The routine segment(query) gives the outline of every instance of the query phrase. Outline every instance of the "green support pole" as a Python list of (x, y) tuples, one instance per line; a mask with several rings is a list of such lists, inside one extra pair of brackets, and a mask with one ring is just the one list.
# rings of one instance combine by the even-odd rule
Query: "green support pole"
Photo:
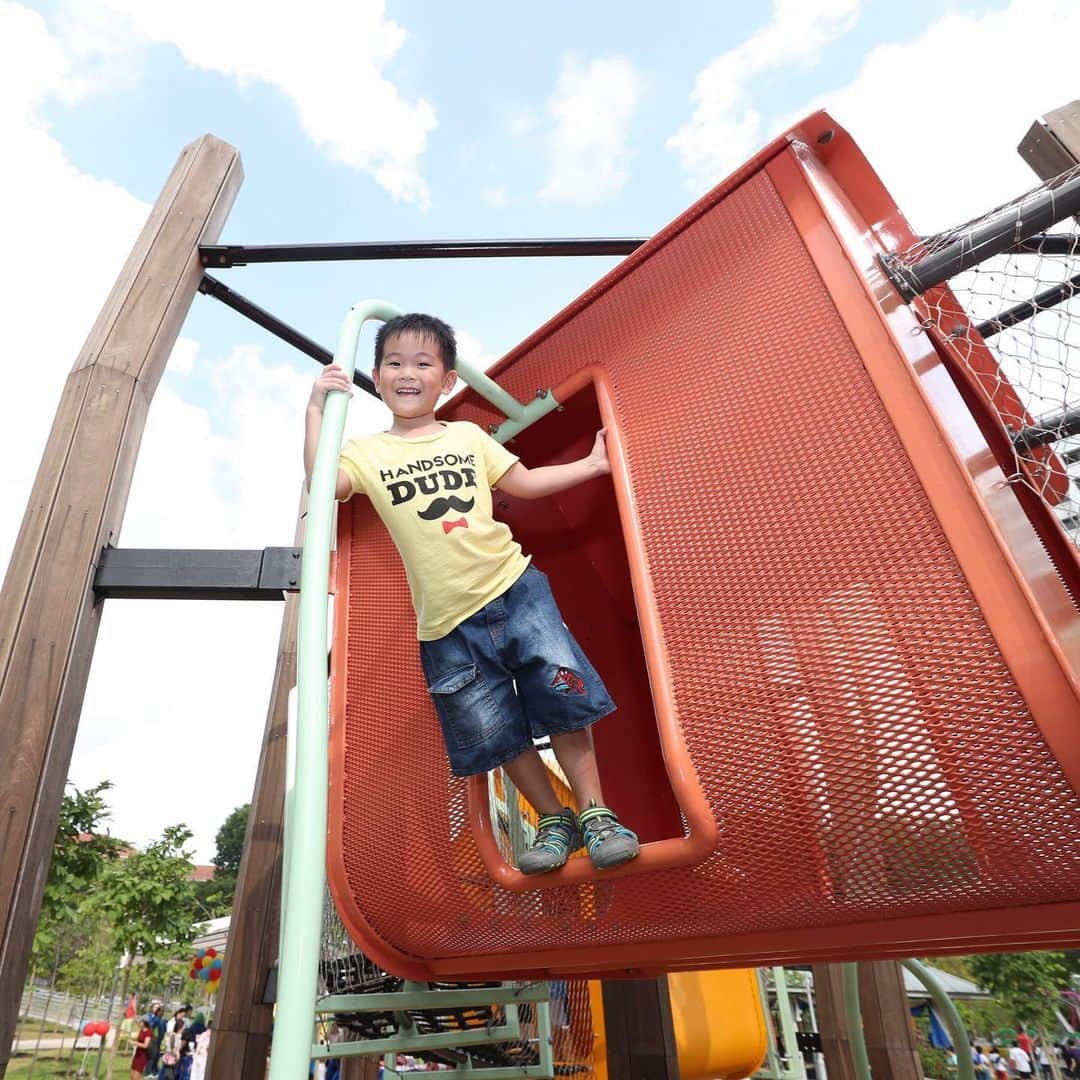
[[(327, 396), (311, 482), (301, 578), (297, 658), (297, 716), (294, 735), (289, 733), (284, 824), (282, 905), (277, 1007), (269, 1080), (293, 1080), (307, 1075), (312, 1057), (327, 1054), (313, 1045), (321, 926), (325, 884), (325, 841), (327, 821), (328, 758), (327, 736), (329, 699), (326, 671), (329, 561), (335, 514), (335, 486), (349, 395), (334, 391)], [(493, 434), (502, 443), (559, 406), (550, 391), (539, 391), (536, 399), (523, 406), (477, 368), (459, 360), (457, 368), (464, 381), (508, 416)], [(334, 360), (351, 379), (355, 366), (357, 344), (362, 325), (370, 319), (387, 320), (401, 313), (396, 307), (382, 300), (365, 300), (352, 307), (340, 329)]]
[(931, 971), (917, 960), (906, 959), (901, 961), (902, 966), (916, 977), (929, 993), (935, 1006), (941, 1014), (944, 1023), (952, 1040), (957, 1059), (958, 1080), (974, 1080), (974, 1069), (971, 1043), (963, 1022), (952, 1001)]
[(786, 1063), (781, 1059), (781, 1067), (784, 1076), (797, 1080), (805, 1080), (805, 1069), (801, 1054), (798, 1049), (797, 1030), (794, 1022), (786, 973), (783, 966), (771, 968), (776, 997), (777, 1011), (783, 1037)]
[(861, 1009), (859, 997), (859, 979), (857, 963), (845, 963), (843, 968), (844, 1004), (849, 1030), (848, 1034), (855, 1073), (858, 1080), (871, 1080), (871, 1073), (862, 1023)]
[(456, 367), (459, 375), (468, 386), (506, 415), (507, 419), (500, 423), (491, 433), (499, 443), (504, 443), (546, 414), (558, 408), (558, 403), (550, 390), (540, 390), (533, 400), (523, 405), (479, 369), (467, 361), (459, 358)]
[[(278, 1000), (269, 1080), (295, 1080), (308, 1075), (312, 1049), (325, 875), (325, 842), (327, 820), (328, 756), (327, 608), (330, 552), (333, 529), (338, 461), (349, 395), (336, 391), (328, 394), (311, 482), (306, 536), (301, 573), (297, 662), (298, 712), (294, 786), (285, 825), (284, 850), (288, 873), (283, 882), (283, 908), (289, 918), (283, 928), (278, 977)], [(352, 378), (360, 329), (368, 319), (387, 320), (400, 312), (385, 301), (369, 300), (353, 306), (341, 326), (334, 360)]]

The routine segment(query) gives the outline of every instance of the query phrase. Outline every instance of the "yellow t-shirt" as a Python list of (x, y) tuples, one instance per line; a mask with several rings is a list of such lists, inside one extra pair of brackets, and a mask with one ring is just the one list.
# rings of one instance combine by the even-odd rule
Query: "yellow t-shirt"
[(356, 491), (368, 495), (402, 556), (412, 595), (419, 641), (441, 638), (512, 585), (529, 564), (506, 524), (493, 520), (491, 488), (519, 459), (471, 422), (450, 422), (438, 433), (410, 439), (386, 433), (352, 439), (342, 449), (339, 463)]

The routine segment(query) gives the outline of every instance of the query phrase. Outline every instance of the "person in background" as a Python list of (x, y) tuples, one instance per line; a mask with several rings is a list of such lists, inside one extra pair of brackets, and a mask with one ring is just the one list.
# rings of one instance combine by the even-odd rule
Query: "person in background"
[(1069, 1037), (1066, 1041), (1063, 1051), (1063, 1055), (1066, 1072), (1070, 1080), (1077, 1080), (1080, 1076), (1080, 1048), (1075, 1037)]
[(153, 1036), (153, 1032), (146, 1016), (140, 1022), (138, 1031), (134, 1041), (135, 1051), (131, 1063), (131, 1080), (141, 1080), (148, 1061), (148, 1049)]
[(1013, 1040), (1008, 1053), (1011, 1064), (1020, 1080), (1032, 1080), (1033, 1069), (1031, 1059), (1027, 1052), (1020, 1047), (1018, 1040)]
[(990, 1065), (993, 1071), (994, 1080), (1008, 1080), (1009, 1075), (1007, 1062), (1001, 1053), (999, 1048), (995, 1044), (991, 1049), (989, 1056)]
[(201, 1011), (194, 1014), (192, 1021), (184, 1030), (182, 1046), (179, 1076), (178, 1080), (190, 1080), (194, 1056), (195, 1043), (199, 1035), (206, 1030), (205, 1016)]
[(157, 1076), (161, 1051), (161, 1045), (165, 1035), (167, 1023), (163, 1015), (164, 1008), (163, 1003), (160, 999), (151, 1000), (150, 1011), (145, 1018), (151, 1029), (152, 1035), (150, 1043), (147, 1049), (147, 1061), (144, 1075), (151, 1076)]
[(1050, 1080), (1052, 1073), (1051, 1062), (1041, 1041), (1036, 1044), (1034, 1051), (1034, 1060), (1039, 1070), (1041, 1080)]
[(169, 1027), (162, 1046), (161, 1063), (158, 1076), (160, 1080), (177, 1080), (180, 1065), (181, 1049), (185, 1024), (182, 1011), (178, 1011)]
[(210, 1041), (212, 1034), (212, 1022), (207, 1020), (205, 1030), (201, 1032), (195, 1041), (192, 1067), (191, 1072), (191, 1080), (205, 1080), (206, 1071)]

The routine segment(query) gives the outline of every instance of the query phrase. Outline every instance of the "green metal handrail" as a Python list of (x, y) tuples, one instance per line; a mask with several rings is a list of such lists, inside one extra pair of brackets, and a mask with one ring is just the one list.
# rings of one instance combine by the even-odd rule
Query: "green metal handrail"
[(902, 966), (912, 973), (922, 984), (929, 993), (934, 1004), (942, 1015), (942, 1019), (949, 1033), (957, 1059), (957, 1068), (958, 1080), (974, 1080), (974, 1067), (971, 1043), (965, 1026), (955, 1006), (938, 980), (928, 968), (915, 959), (906, 959), (901, 961)]
[[(925, 966), (915, 959), (904, 959), (899, 962), (922, 983), (940, 1013), (952, 1040), (957, 1060), (957, 1080), (975, 1080), (971, 1043), (965, 1027), (953, 1003), (939, 982)], [(854, 1069), (858, 1080), (872, 1080), (863, 1030), (858, 985), (858, 964), (845, 963), (843, 973), (844, 1002)]]
[[(311, 481), (301, 578), (297, 660), (298, 713), (294, 781), (285, 820), (284, 850), (287, 873), (283, 875), (283, 921), (278, 979), (278, 998), (269, 1080), (295, 1080), (308, 1075), (312, 1051), (325, 877), (325, 843), (327, 821), (328, 745), (327, 619), (329, 566), (334, 519), (336, 477), (348, 400), (345, 392), (328, 393)], [(393, 305), (381, 300), (365, 300), (351, 308), (341, 327), (333, 360), (352, 378), (361, 328), (368, 319), (386, 320), (401, 313)]]
[(857, 963), (851, 962), (843, 964), (843, 991), (845, 1012), (847, 1021), (849, 1042), (854, 1070), (857, 1080), (871, 1080), (871, 1073), (862, 1022), (861, 1007), (859, 996), (859, 976)]

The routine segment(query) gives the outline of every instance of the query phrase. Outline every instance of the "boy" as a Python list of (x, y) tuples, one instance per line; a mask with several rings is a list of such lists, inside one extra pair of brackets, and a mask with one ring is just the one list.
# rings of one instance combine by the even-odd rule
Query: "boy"
[[(395, 417), (389, 431), (349, 441), (341, 452), (335, 497), (344, 501), (359, 491), (370, 497), (404, 561), (417, 618), (421, 661), (455, 775), (466, 776), (501, 767), (541, 816), (534, 845), (520, 857), (518, 870), (529, 875), (556, 870), (583, 844), (597, 869), (615, 867), (637, 856), (638, 840), (604, 804), (589, 725), (615, 709), (603, 683), (562, 621), (544, 575), (531, 564), (505, 525), (492, 518), (492, 487), (519, 498), (539, 498), (611, 472), (602, 430), (588, 456), (573, 463), (530, 469), (473, 423), (440, 423), (433, 416), (439, 399), (456, 385), (456, 343), (451, 327), (435, 317), (411, 313), (387, 321), (376, 335), (373, 379), (378, 393)], [(351, 383), (341, 368), (330, 364), (314, 384), (306, 413), (305, 468), (309, 484), (328, 391), (351, 392)], [(579, 817), (559, 803), (532, 738), (546, 735), (583, 811)]]

